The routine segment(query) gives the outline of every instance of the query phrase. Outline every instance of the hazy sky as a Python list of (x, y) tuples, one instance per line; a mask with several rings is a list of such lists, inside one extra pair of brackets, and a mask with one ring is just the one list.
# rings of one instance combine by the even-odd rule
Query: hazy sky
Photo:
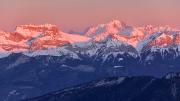
[(66, 31), (70, 30), (81, 31), (87, 27), (93, 25), (100, 23), (104, 23), (113, 19), (123, 20), (124, 21), (131, 25), (142, 26), (148, 24), (163, 25), (180, 26), (180, 0), (0, 0), (0, 29), (10, 30), (12, 31), (16, 25), (33, 23), (38, 24), (49, 23), (58, 25), (62, 30)]

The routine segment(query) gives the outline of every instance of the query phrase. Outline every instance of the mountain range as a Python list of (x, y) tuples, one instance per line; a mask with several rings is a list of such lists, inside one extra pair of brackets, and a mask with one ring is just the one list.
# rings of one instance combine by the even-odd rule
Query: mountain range
[(0, 44), (1, 53), (5, 52), (8, 53), (28, 53), (26, 52), (32, 53), (37, 51), (50, 49), (70, 45), (77, 46), (81, 48), (88, 47), (89, 45), (94, 43), (94, 44), (106, 41), (110, 38), (113, 45), (113, 41), (116, 41), (116, 44), (120, 44), (118, 45), (124, 44), (124, 45), (133, 47), (138, 52), (142, 51), (144, 47), (149, 46), (147, 47), (164, 48), (162, 49), (169, 47), (167, 46), (177, 45), (178, 47), (180, 40), (180, 30), (166, 26), (156, 26), (148, 25), (144, 27), (136, 27), (130, 26), (121, 21), (115, 20), (112, 21), (106, 24), (101, 24), (94, 27), (90, 27), (83, 35), (75, 34), (70, 34), (60, 31), (57, 26), (49, 24), (39, 25), (23, 25), (17, 26), (15, 32), (10, 32), (0, 31), (0, 35), (1, 39)]
[(39, 25), (23, 25), (17, 26), (14, 32), (10, 32), (0, 31), (0, 89), (0, 101), (16, 101), (33, 97), (42, 95), (52, 91), (59, 90), (81, 84), (91, 81), (104, 78), (118, 76), (150, 76), (158, 78), (161, 78), (169, 72), (180, 72), (180, 30), (178, 29), (167, 26), (158, 26), (148, 25), (144, 27), (136, 27), (128, 25), (122, 21), (114, 20), (113, 21), (88, 28), (83, 34), (70, 34), (59, 30), (57, 26), (49, 24)]

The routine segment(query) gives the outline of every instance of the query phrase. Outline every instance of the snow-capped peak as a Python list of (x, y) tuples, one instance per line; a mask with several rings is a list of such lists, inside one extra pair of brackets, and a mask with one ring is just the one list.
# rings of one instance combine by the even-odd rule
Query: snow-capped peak
[(137, 28), (133, 27), (134, 26), (129, 26), (125, 23), (123, 21), (113, 20), (108, 23), (99, 25), (96, 27), (91, 27), (87, 32), (86, 34), (85, 32), (85, 35), (90, 37), (94, 39), (92, 40), (96, 42), (105, 40), (108, 36), (112, 36), (112, 38), (121, 42), (126, 43), (135, 47), (137, 46), (138, 42), (144, 38), (144, 33)]
[(84, 34), (87, 36), (93, 37), (94, 36), (98, 34), (105, 33), (119, 33), (119, 31), (123, 29), (123, 28), (127, 26), (123, 21), (113, 20), (105, 24), (101, 24), (95, 27), (88, 28), (90, 29)]
[(16, 27), (16, 31), (15, 32), (20, 34), (25, 37), (36, 37), (40, 35), (38, 34), (55, 34), (59, 32), (58, 27), (54, 25), (49, 24), (39, 25), (35, 25), (31, 24), (29, 25), (21, 25)]
[(124, 27), (128, 25), (123, 21), (115, 20), (113, 20), (108, 23), (106, 24), (108, 25), (117, 26), (120, 27)]
[(72, 44), (77, 42), (81, 42), (88, 41), (89, 39), (89, 38), (84, 36), (65, 33), (59, 30), (57, 26), (49, 24), (39, 25), (35, 25), (29, 24), (31, 25), (21, 25), (17, 26), (15, 32), (9, 33), (3, 32), (5, 31), (0, 31), (1, 35), (0, 36), (1, 40), (0, 41), (0, 50), (4, 51), (13, 52), (22, 52), (31, 50), (32, 51), (46, 49), (50, 48), (54, 48), (62, 46), (68, 44)]

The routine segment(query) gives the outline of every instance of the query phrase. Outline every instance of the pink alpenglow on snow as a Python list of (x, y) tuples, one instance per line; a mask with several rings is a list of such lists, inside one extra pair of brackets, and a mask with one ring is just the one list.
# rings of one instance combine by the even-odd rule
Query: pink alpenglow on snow
[(55, 48), (64, 47), (70, 45), (75, 46), (80, 44), (84, 46), (88, 45), (88, 43), (96, 43), (105, 41), (109, 38), (112, 40), (116, 41), (116, 43), (122, 43), (128, 45), (130, 45), (136, 49), (137, 49), (137, 51), (142, 49), (142, 47), (147, 46), (157, 46), (162, 48), (173, 44), (180, 44), (180, 37), (179, 39), (180, 34), (178, 29), (169, 27), (170, 26), (151, 26), (139, 27), (131, 26), (121, 21), (115, 20), (113, 20), (108, 23), (104, 24), (100, 24), (96, 26), (91, 27), (84, 33), (82, 35), (78, 34), (72, 34), (66, 33), (58, 29), (59, 28), (55, 25), (48, 24), (40, 25), (31, 24), (29, 25), (23, 25), (17, 26), (15, 31), (14, 32), (10, 32), (0, 31), (0, 49), (1, 53), (4, 52), (24, 52), (44, 50)]

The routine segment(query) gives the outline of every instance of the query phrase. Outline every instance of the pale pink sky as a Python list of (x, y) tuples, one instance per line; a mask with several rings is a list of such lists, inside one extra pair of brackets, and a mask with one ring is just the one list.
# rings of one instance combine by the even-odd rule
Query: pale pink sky
[(29, 23), (38, 24), (49, 23), (58, 25), (62, 30), (66, 31), (70, 30), (81, 31), (87, 27), (93, 25), (100, 23), (105, 23), (113, 19), (123, 20), (124, 21), (131, 25), (140, 26), (147, 25), (145, 24), (166, 25), (176, 26), (180, 29), (180, 0), (0, 0), (0, 29), (7, 30), (13, 30), (16, 25), (25, 24), (31, 24)]

